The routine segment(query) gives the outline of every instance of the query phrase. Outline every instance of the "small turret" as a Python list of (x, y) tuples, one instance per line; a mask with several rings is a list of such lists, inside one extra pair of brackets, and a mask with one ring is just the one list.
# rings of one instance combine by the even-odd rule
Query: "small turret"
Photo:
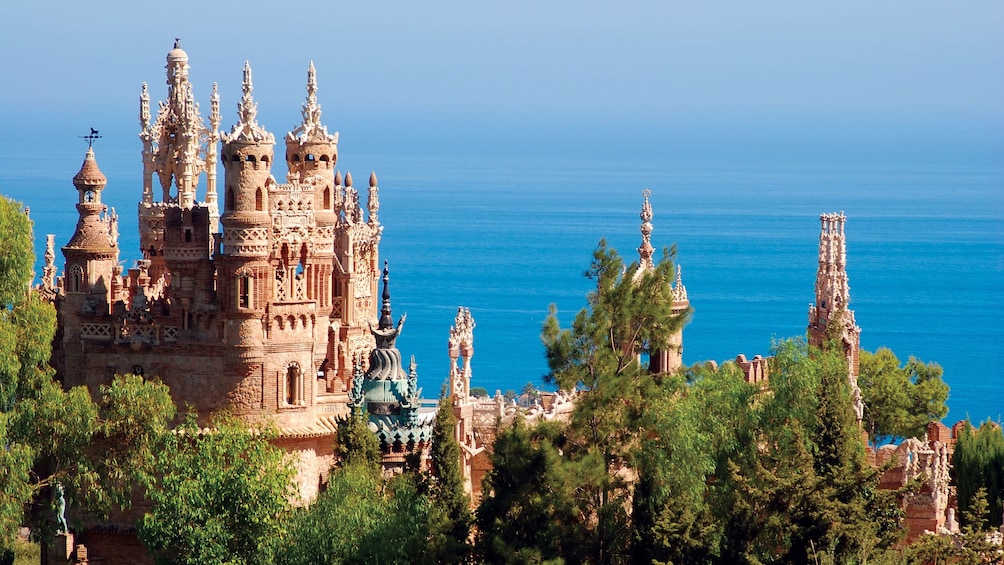
[(114, 268), (118, 264), (117, 217), (113, 212), (106, 215), (107, 208), (101, 201), (101, 194), (108, 180), (98, 167), (93, 149), (89, 147), (80, 170), (73, 178), (73, 183), (78, 193), (78, 202), (76, 206), (79, 216), (75, 230), (69, 241), (62, 249), (66, 262), (64, 269), (66, 279), (65, 290), (69, 293), (91, 294), (92, 298), (89, 303), (93, 313), (97, 313), (98, 303), (103, 301), (102, 310), (107, 313), (113, 298), (112, 280)]

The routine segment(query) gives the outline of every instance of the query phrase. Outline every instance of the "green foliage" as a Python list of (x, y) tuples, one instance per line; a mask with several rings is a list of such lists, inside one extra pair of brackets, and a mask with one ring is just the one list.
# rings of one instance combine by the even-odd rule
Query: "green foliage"
[[(1004, 433), (999, 425), (988, 420), (975, 429), (967, 421), (965, 429), (959, 434), (953, 456), (952, 471), (956, 484), (962, 525), (967, 525), (967, 518), (978, 518), (988, 520), (991, 525), (1001, 524), (1004, 511), (1004, 445)], [(982, 490), (988, 508), (978, 511), (973, 507), (978, 494)]]
[(555, 488), (555, 467), (559, 456), (546, 432), (550, 429), (543, 427), (531, 431), (517, 418), (511, 426), (498, 430), (491, 459), (493, 467), (486, 477), (483, 489), (484, 495), (476, 516), (478, 537), (475, 546), (482, 561), (490, 563), (536, 563), (565, 556), (566, 545), (574, 541), (565, 537), (559, 521), (567, 520), (571, 514), (571, 501)]
[(472, 387), (470, 391), (470, 395), (476, 398), (485, 399), (489, 398), (489, 394), (488, 390), (482, 387)]
[(431, 472), (425, 480), (431, 503), (428, 527), (429, 529), (425, 561), (432, 563), (466, 563), (470, 552), (468, 541), (472, 520), (469, 498), (465, 492), (463, 475), (460, 467), (461, 449), (455, 437), (456, 420), (451, 400), (441, 397), (434, 427), (430, 455)]
[(114, 508), (128, 506), (132, 489), (149, 483), (158, 437), (175, 411), (165, 386), (133, 376), (119, 377), (98, 391), (101, 399), (95, 404), (87, 388), (79, 387), (66, 391), (53, 379), (54, 371), (48, 364), (56, 328), (56, 315), (53, 306), (27, 291), (33, 262), (30, 226), (19, 205), (0, 196), (0, 286), (0, 447), (0, 548), (11, 548), (18, 526), (29, 524), (35, 537), (46, 541), (53, 531), (53, 490), (57, 484), (62, 485), (67, 506), (85, 510), (100, 517)]
[(922, 437), (928, 422), (939, 421), (948, 413), (946, 402), (950, 388), (942, 379), (943, 369), (935, 363), (924, 363), (912, 356), (902, 367), (900, 361), (890, 349), (882, 347), (874, 353), (862, 350), (860, 354), (860, 369), (859, 384), (865, 404), (864, 424), (876, 443), (897, 438)]
[(358, 460), (353, 460), (332, 471), (326, 489), (310, 507), (296, 511), (290, 523), (290, 534), (284, 549), (276, 554), (276, 562), (303, 565), (371, 563), (400, 564), (444, 562), (429, 550), (430, 500), (421, 493), (413, 474), (406, 473), (388, 481), (382, 478), (379, 469)]
[(32, 275), (34, 256), (32, 240), (31, 222), (24, 212), (20, 203), (0, 195), (0, 241), (3, 251), (0, 255), (0, 308), (5, 309), (19, 302), (27, 294)]
[(175, 430), (157, 456), (157, 463), (163, 476), (159, 487), (148, 492), (154, 508), (139, 522), (138, 535), (159, 563), (246, 564), (274, 562), (276, 547), (283, 542), (296, 493), (294, 485), (295, 470), (287, 454), (270, 443), (274, 429), (250, 430), (241, 420), (225, 415), (214, 417), (211, 430), (201, 431), (195, 415), (190, 413), (183, 424)]
[(577, 314), (571, 328), (561, 329), (553, 304), (542, 331), (550, 373), (545, 378), (566, 390), (581, 388), (590, 390), (602, 385), (605, 379), (638, 370), (638, 359), (666, 347), (670, 338), (687, 320), (689, 313), (674, 317), (672, 310), (673, 252), (666, 249), (654, 269), (640, 272), (637, 262), (626, 266), (618, 253), (601, 240), (593, 255), (591, 268), (584, 274), (597, 285), (587, 297), (588, 306)]
[(358, 463), (375, 468), (379, 468), (382, 458), (379, 440), (376, 436), (368, 427), (368, 419), (364, 412), (357, 412), (338, 422), (336, 453), (344, 464)]

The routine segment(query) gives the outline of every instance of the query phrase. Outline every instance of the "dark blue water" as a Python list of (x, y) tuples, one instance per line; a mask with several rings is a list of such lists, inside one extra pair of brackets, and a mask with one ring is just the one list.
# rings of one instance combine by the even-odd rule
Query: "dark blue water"
[[(610, 156), (603, 160), (556, 157), (530, 150), (524, 157), (471, 155), (345, 154), (340, 165), (362, 179), (376, 167), (381, 183), (382, 258), (390, 260), (394, 314), (409, 313), (399, 346), (405, 355), (415, 355), (425, 396), (435, 396), (448, 373), (447, 336), (458, 305), (469, 306), (476, 321), (473, 385), (493, 390), (519, 389), (527, 381), (539, 384), (546, 367), (538, 334), (551, 302), (567, 324), (582, 305), (590, 286), (583, 275), (598, 240), (604, 237), (631, 261), (636, 257), (642, 188), (650, 188), (655, 215), (653, 243), (657, 248), (675, 244), (695, 316), (685, 331), (685, 363), (768, 352), (772, 338), (803, 335), (815, 277), (820, 212), (844, 211), (847, 216), (848, 263), (852, 300), (866, 350), (890, 346), (904, 360), (911, 355), (942, 364), (951, 388), (949, 422), (963, 417), (1000, 419), (1004, 409), (1004, 178), (1001, 164), (883, 163), (878, 159), (864, 165), (767, 162), (685, 161)], [(17, 147), (0, 147), (0, 192), (29, 204), (35, 224), (37, 253), (42, 255), (45, 233), (55, 233), (58, 246), (68, 241), (76, 221), (75, 192), (70, 180), (83, 160), (84, 148), (68, 145), (42, 157)], [(97, 146), (97, 160), (110, 182), (103, 199), (119, 213), (123, 260), (129, 266), (138, 255), (135, 211), (140, 192), (139, 146)]]

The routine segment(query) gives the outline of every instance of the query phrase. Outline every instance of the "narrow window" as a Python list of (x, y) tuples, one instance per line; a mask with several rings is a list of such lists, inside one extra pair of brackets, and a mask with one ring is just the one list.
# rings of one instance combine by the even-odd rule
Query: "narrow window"
[(256, 190), (255, 202), (256, 210), (261, 212), (263, 209), (263, 195), (260, 188)]
[(299, 404), (300, 396), (300, 374), (299, 367), (293, 363), (287, 368), (286, 383), (286, 405), (294, 405)]
[(331, 208), (330, 197), (330, 188), (326, 187), (323, 193), (323, 208), (326, 210)]
[(251, 290), (252, 280), (250, 274), (239, 275), (238, 284), (239, 307), (244, 308), (251, 308)]
[(234, 207), (234, 193), (232, 187), (228, 187), (226, 192), (225, 199), (225, 211), (231, 211)]
[(185, 233), (185, 241), (187, 242), (191, 242), (192, 240), (192, 231), (190, 228), (186, 228)]
[(74, 265), (71, 270), (70, 285), (70, 291), (77, 292), (81, 291), (83, 284), (83, 272), (80, 266)]

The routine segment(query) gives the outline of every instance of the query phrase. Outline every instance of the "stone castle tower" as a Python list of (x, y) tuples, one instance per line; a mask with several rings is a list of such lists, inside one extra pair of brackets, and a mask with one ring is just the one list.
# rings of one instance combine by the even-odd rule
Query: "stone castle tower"
[[(279, 425), (279, 446), (299, 454), (300, 494), (310, 500), (332, 465), (336, 418), (347, 413), (355, 366), (367, 368), (375, 342), (368, 326), (375, 317), (381, 228), (376, 174), (371, 174), (365, 210), (350, 177), (336, 172), (338, 136), (322, 126), (314, 65), (309, 65), (301, 122), (285, 136), (285, 155), (289, 172), (283, 184), (272, 176), (276, 138), (257, 121), (250, 64), (245, 63), (237, 121), (228, 134), (220, 132), (219, 94), (213, 85), (207, 127), (193, 93), (187, 55), (177, 42), (167, 56), (167, 96), (153, 116), (145, 83), (139, 100), (144, 181), (138, 210), (142, 260), (125, 274), (120, 266), (116, 215), (103, 204), (100, 196), (107, 182), (90, 148), (73, 183), (79, 193), (77, 230), (64, 248), (64, 278), (53, 287), (61, 329), (54, 355), (58, 374), (66, 386), (87, 385), (94, 392), (116, 374), (135, 373), (159, 377), (169, 386), (177, 406), (193, 405), (203, 419), (223, 407), (251, 422), (264, 417)], [(217, 186), (217, 161), (224, 167), (223, 183)], [(54, 259), (46, 252), (47, 272), (54, 271)], [(217, 188), (224, 192), (220, 210)], [(161, 188), (155, 196), (154, 179)]]
[[(654, 373), (671, 373), (680, 369), (683, 365), (682, 359), (683, 351), (683, 331), (682, 327), (670, 337), (669, 345), (666, 349), (651, 353), (649, 364), (650, 371)], [(639, 269), (636, 276), (640, 276), (642, 272), (654, 270), (655, 264), (653, 259), (654, 251), (650, 238), (653, 228), (651, 221), (653, 217), (652, 207), (649, 201), (650, 191), (646, 188), (643, 192), (644, 202), (639, 216), (642, 221), (640, 228), (642, 236), (642, 243), (638, 249), (639, 257)], [(674, 316), (683, 316), (688, 312), (690, 305), (686, 289), (682, 281), (682, 268), (677, 266), (676, 280), (672, 287), (673, 295), (672, 312)]]
[(863, 416), (864, 405), (858, 384), (860, 339), (861, 328), (856, 325), (854, 312), (848, 308), (850, 297), (846, 264), (845, 217), (842, 212), (820, 215), (821, 229), (819, 244), (818, 267), (815, 285), (815, 303), (809, 306), (808, 339), (810, 346), (824, 348), (831, 339), (839, 340), (847, 360), (849, 381), (857, 420), (860, 426)]

